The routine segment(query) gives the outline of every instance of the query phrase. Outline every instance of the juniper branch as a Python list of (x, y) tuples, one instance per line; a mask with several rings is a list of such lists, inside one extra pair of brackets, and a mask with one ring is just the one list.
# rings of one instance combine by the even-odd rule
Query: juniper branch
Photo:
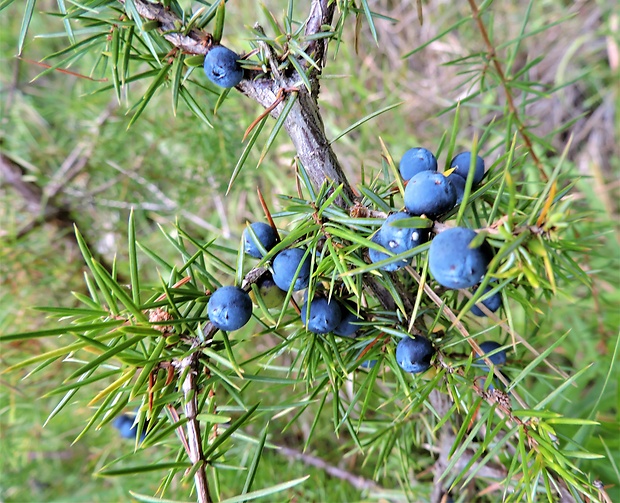
[[(296, 149), (298, 157), (315, 185), (319, 187), (325, 182), (332, 183), (336, 186), (343, 185), (343, 195), (352, 201), (355, 196), (338, 160), (327, 139), (316, 99), (317, 95), (301, 87), (297, 95), (297, 99), (284, 122), (284, 126)], [(158, 3), (151, 3), (144, 0), (134, 0), (137, 11), (145, 19), (160, 22), (159, 30), (164, 38), (176, 47), (189, 54), (204, 55), (209, 51), (210, 33), (195, 28), (184, 34), (179, 30), (183, 25), (182, 20)], [(278, 92), (283, 88), (294, 88), (300, 85), (300, 78), (295, 72), (281, 80), (276, 81), (269, 76), (261, 76), (256, 72), (248, 72), (246, 78), (236, 87), (244, 94), (258, 103), (264, 108), (270, 107), (278, 98)], [(335, 9), (324, 0), (313, 0), (306, 33), (311, 34), (322, 26), (331, 23)], [(280, 104), (271, 111), (271, 115), (276, 119), (285, 105)], [(316, 45), (317, 54), (324, 54), (322, 47), (327, 41)], [(344, 206), (344, 199), (340, 198), (336, 203)], [(317, 81), (317, 74), (315, 70), (311, 80)], [(125, 5), (125, 0), (118, 0), (121, 4)]]
[[(183, 25), (182, 21), (172, 12), (159, 3), (154, 3), (144, 0), (133, 0), (133, 3), (141, 17), (150, 21), (156, 21), (160, 23), (159, 30), (165, 38), (174, 46), (189, 54), (206, 55), (210, 47), (206, 42), (210, 39), (207, 33), (201, 30), (193, 28), (186, 33), (182, 33), (180, 29)], [(125, 0), (118, 0), (121, 4), (125, 5)]]
[(188, 419), (187, 428), (187, 436), (189, 451), (188, 455), (194, 466), (199, 465), (194, 474), (194, 480), (199, 503), (211, 503), (212, 499), (209, 490), (205, 467), (206, 465), (202, 448), (202, 439), (200, 431), (200, 425), (197, 418), (198, 410), (198, 390), (196, 377), (198, 372), (198, 362), (199, 352), (195, 350), (192, 354), (182, 360), (179, 365), (179, 375), (186, 374), (182, 387), (184, 395), (184, 411), (185, 415)]

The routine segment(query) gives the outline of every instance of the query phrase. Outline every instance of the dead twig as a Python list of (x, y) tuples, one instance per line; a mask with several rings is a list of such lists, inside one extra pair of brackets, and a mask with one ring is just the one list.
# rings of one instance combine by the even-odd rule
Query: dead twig
[(184, 395), (184, 413), (188, 420), (187, 427), (187, 443), (189, 451), (188, 455), (194, 466), (194, 482), (199, 503), (210, 503), (213, 501), (210, 495), (206, 473), (206, 463), (202, 448), (202, 439), (200, 431), (200, 425), (197, 418), (198, 412), (198, 390), (196, 379), (198, 372), (198, 363), (199, 351), (194, 351), (193, 353), (179, 362), (178, 369), (180, 375), (185, 375), (182, 387)]
[(338, 467), (330, 464), (318, 457), (284, 446), (277, 446), (275, 452), (289, 459), (302, 461), (304, 464), (315, 467), (324, 471), (331, 476), (345, 481), (360, 491), (379, 491), (383, 490), (380, 486), (373, 481), (357, 475)]

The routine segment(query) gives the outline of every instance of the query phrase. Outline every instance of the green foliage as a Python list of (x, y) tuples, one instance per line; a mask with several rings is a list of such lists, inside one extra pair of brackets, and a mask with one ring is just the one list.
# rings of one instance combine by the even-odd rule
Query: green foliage
[[(570, 115), (548, 130), (533, 127), (536, 108), (578, 82), (589, 88), (590, 114), (607, 99), (597, 82), (610, 83), (610, 72), (588, 76), (564, 73), (562, 79), (544, 83), (537, 72), (544, 59), (528, 54), (530, 43), (562, 25), (533, 2), (497, 13), (490, 1), (449, 14), (433, 5), (430, 33), (407, 48), (398, 47), (398, 69), (380, 68), (395, 58), (363, 66), (358, 44), (370, 55), (394, 50), (388, 41), (393, 18), (372, 11), (370, 2), (338, 1), (334, 22), (308, 35), (305, 30), (306, 7), (289, 2), (280, 18), (267, 4), (256, 9), (268, 29), (257, 26), (238, 9), (224, 2), (163, 2), (172, 25), (148, 17), (140, 0), (60, 2), (48, 13), (35, 12), (35, 2), (0, 4), (12, 34), (2, 36), (3, 47), (48, 63), (18, 69), (19, 82), (33, 78), (34, 91), (11, 91), (2, 140), (9, 158), (29, 170), (24, 179), (49, 188), (67, 173), (61, 168), (73, 152), (89, 157), (81, 177), (63, 183), (62, 196), (79, 228), (66, 238), (81, 254), (86, 270), (61, 261), (46, 270), (43, 248), (49, 229), (20, 235), (26, 216), (6, 208), (12, 247), (2, 251), (2, 275), (19, 301), (6, 294), (0, 318), (5, 386), (1, 394), (3, 471), (17, 477), (0, 488), (6, 501), (24, 499), (27, 484), (43, 499), (91, 497), (145, 501), (194, 499), (202, 469), (214, 500), (348, 501), (361, 498), (424, 501), (439, 487), (452, 490), (455, 500), (556, 501), (560, 494), (575, 501), (601, 501), (618, 496), (618, 333), (618, 272), (616, 207), (598, 194), (606, 187), (600, 166), (590, 161), (592, 177), (581, 176)], [(481, 187), (468, 183), (463, 202), (437, 223), (417, 216), (401, 224), (440, 231), (445, 224), (474, 228), (496, 251), (488, 273), (475, 293), (439, 289), (428, 273), (428, 243), (378, 263), (368, 263), (366, 253), (385, 213), (402, 209), (403, 186), (394, 160), (411, 145), (425, 142), (446, 168), (454, 154), (464, 148), (487, 158), (487, 174)], [(247, 289), (278, 252), (291, 245), (306, 247), (313, 266), (308, 296), (320, 290), (350, 302), (363, 317), (358, 338), (308, 334), (298, 318), (302, 297), (289, 291), (281, 310), (256, 304), (250, 324), (233, 334), (215, 331), (205, 311), (210, 293), (222, 285), (239, 284)], [(311, 48), (326, 40), (338, 55), (322, 72), (320, 104), (327, 134), (359, 197), (350, 201), (342, 179), (313, 184), (311, 167), (303, 164), (282, 134), (302, 92), (315, 90), (323, 63)], [(241, 95), (212, 87), (199, 70), (208, 43), (193, 29), (246, 41), (246, 71), (257, 82), (294, 76), (296, 86), (279, 93), (279, 117), (272, 121)], [(466, 41), (441, 67), (454, 79), (449, 99), (436, 95), (442, 106), (415, 117), (429, 117), (426, 127), (411, 126), (407, 75), (437, 41)], [(402, 374), (393, 354), (401, 336), (428, 333), (439, 352), (430, 371), (420, 376)], [(258, 262), (238, 252), (243, 222), (265, 214), (276, 222), (282, 241)], [(507, 366), (486, 372), (472, 365), (479, 341), (494, 339), (510, 349)], [(143, 442), (110, 443), (112, 420), (124, 410), (135, 410)], [(502, 293), (502, 311), (484, 320), (468, 314), (492, 278)], [(193, 54), (172, 45), (171, 34), (194, 36)], [(36, 453), (24, 442), (31, 436), (42, 439), (51, 454)], [(199, 424), (200, 459), (192, 464), (192, 429)], [(406, 258), (412, 264), (396, 275), (380, 267)], [(355, 488), (323, 475), (327, 463)], [(95, 473), (94, 489), (82, 486), (77, 473)], [(54, 295), (49, 302), (28, 283), (50, 288)], [(49, 305), (24, 316), (22, 305)], [(71, 474), (62, 488), (54, 471)], [(28, 268), (23, 253), (42, 261)], [(44, 35), (45, 46), (36, 45), (32, 34)], [(42, 327), (41, 311), (55, 321)], [(503, 33), (498, 18), (513, 25)], [(53, 101), (42, 95), (53, 88)], [(23, 469), (36, 456), (34, 469)]]

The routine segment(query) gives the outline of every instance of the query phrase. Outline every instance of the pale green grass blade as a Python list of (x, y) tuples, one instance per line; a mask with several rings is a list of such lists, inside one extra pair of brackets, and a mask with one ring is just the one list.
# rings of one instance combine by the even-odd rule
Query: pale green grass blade
[(371, 113), (361, 119), (350, 126), (346, 128), (336, 136), (336, 137), (329, 141), (329, 144), (333, 144), (341, 138), (362, 125), (376, 117), (381, 115), (402, 105), (405, 102), (398, 102)]
[(279, 492), (289, 489), (306, 481), (311, 476), (307, 475), (307, 476), (276, 485), (263, 489), (254, 491), (234, 497), (223, 500), (219, 503), (241, 503), (241, 502), (253, 500), (261, 498), (270, 497)]

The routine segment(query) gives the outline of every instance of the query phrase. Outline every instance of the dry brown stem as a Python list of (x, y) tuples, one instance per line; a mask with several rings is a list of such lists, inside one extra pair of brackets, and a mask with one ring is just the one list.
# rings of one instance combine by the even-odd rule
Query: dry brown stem
[(200, 431), (200, 425), (197, 418), (198, 412), (198, 388), (196, 384), (196, 379), (198, 371), (198, 360), (199, 352), (195, 351), (190, 355), (182, 360), (179, 365), (179, 375), (186, 374), (182, 387), (184, 395), (184, 411), (185, 415), (188, 419), (187, 428), (187, 439), (189, 450), (188, 455), (194, 466), (198, 465), (194, 475), (194, 480), (199, 503), (211, 503), (212, 499), (210, 493), (206, 473), (206, 463), (202, 448), (202, 439)]

